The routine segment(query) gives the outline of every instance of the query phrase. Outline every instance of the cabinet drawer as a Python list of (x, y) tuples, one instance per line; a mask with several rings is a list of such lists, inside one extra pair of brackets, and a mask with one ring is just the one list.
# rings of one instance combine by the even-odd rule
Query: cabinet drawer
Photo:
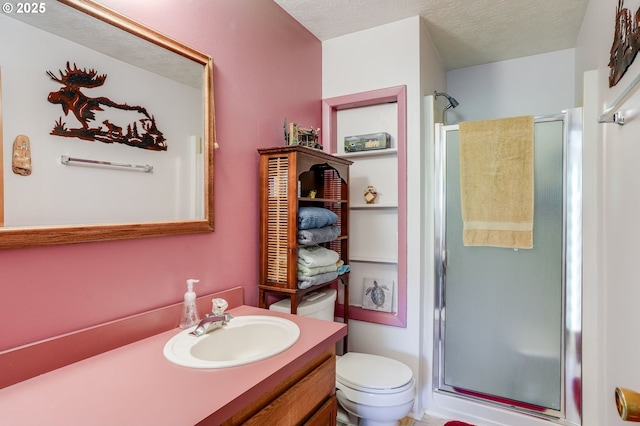
[(337, 398), (334, 394), (332, 397), (323, 404), (321, 408), (317, 410), (315, 414), (304, 423), (304, 426), (336, 426), (337, 422)]
[[(335, 393), (335, 360), (332, 356), (260, 411), (245, 422), (246, 426), (262, 426), (268, 424), (274, 426), (283, 426), (300, 425), (304, 423), (306, 419), (313, 419), (315, 414), (327, 416), (327, 409), (324, 405), (328, 397), (332, 397)], [(321, 424), (316, 422), (308, 424)]]

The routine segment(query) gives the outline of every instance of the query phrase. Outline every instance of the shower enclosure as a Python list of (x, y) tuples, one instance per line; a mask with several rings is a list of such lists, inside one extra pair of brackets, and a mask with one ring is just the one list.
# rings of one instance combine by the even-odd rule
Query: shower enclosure
[(534, 249), (516, 249), (463, 246), (458, 153), (458, 125), (436, 125), (436, 158), (435, 271), (436, 275), (434, 349), (434, 390), (565, 424), (580, 424), (581, 258), (581, 162), (582, 126), (581, 109), (573, 109), (561, 114), (534, 118)]

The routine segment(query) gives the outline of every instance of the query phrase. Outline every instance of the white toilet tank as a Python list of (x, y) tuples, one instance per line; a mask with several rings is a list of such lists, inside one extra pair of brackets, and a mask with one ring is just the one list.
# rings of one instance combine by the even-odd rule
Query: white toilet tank
[[(315, 291), (306, 294), (298, 305), (297, 314), (303, 316), (326, 320), (330, 321), (334, 321), (335, 302), (337, 293), (335, 289), (325, 289), (321, 290)], [(290, 313), (291, 302), (290, 298), (286, 298), (270, 305), (269, 309), (277, 312)]]

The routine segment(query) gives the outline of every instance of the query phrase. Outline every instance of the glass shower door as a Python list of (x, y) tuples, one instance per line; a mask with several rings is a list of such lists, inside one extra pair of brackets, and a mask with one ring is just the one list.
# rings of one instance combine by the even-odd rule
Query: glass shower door
[(437, 324), (438, 369), (436, 389), (520, 409), (561, 417), (564, 410), (565, 358), (565, 309), (566, 187), (566, 166), (565, 123), (561, 115), (555, 119), (536, 121), (534, 145), (534, 249), (516, 249), (491, 247), (464, 247), (462, 240), (462, 226), (457, 126), (447, 126), (446, 137), (440, 144), (440, 173), (442, 177), (437, 238), (438, 272), (437, 310), (440, 320)]

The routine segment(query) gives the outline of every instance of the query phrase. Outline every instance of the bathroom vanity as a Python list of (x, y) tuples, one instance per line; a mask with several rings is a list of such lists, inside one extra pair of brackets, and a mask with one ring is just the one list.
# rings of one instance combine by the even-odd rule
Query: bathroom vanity
[[(335, 349), (331, 348), (325, 351), (252, 403), (223, 423), (222, 426), (248, 425), (258, 426), (268, 424), (296, 425), (301, 424), (322, 426), (335, 425), (337, 413), (337, 400), (335, 394)], [(201, 425), (209, 425), (206, 419)]]
[[(302, 332), (297, 342), (287, 350), (270, 358), (242, 366), (217, 369), (195, 369), (174, 365), (163, 357), (163, 347), (180, 329), (174, 328), (76, 362), (0, 389), (0, 424), (23, 425), (46, 424), (52, 426), (135, 424), (153, 424), (157, 426), (267, 424), (335, 425), (336, 406), (335, 391), (335, 345), (346, 333), (346, 325), (241, 305), (228, 310), (236, 317), (247, 315), (267, 315), (283, 317), (296, 323)], [(0, 352), (0, 364), (3, 369), (14, 366), (1, 361), (8, 354)]]

